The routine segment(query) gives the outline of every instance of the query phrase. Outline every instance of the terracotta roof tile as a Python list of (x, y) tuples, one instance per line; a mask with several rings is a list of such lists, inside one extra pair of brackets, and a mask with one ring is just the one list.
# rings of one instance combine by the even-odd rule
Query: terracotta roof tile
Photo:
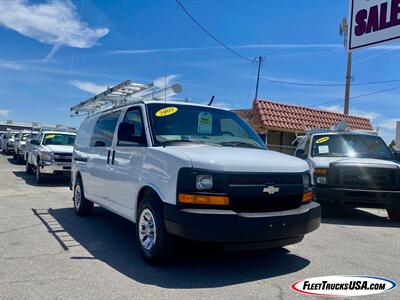
[(337, 113), (316, 109), (280, 103), (267, 100), (255, 100), (253, 104), (253, 112), (258, 115), (262, 126), (273, 127), (294, 130), (301, 130), (303, 131), (310, 128), (330, 128), (338, 122), (343, 120), (348, 122), (350, 129), (373, 130), (370, 120), (368, 118)]

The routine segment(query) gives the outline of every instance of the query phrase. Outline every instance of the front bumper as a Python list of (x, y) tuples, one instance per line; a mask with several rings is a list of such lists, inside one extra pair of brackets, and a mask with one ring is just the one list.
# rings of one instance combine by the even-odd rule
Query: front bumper
[(396, 207), (400, 208), (400, 190), (374, 190), (352, 189), (341, 188), (325, 186), (316, 186), (314, 189), (314, 200), (320, 203), (328, 203), (358, 207), (381, 208)]
[(40, 164), (40, 172), (45, 175), (51, 175), (70, 176), (71, 170), (71, 163), (57, 163), (53, 161), (41, 161)]
[(231, 210), (186, 208), (181, 209), (175, 205), (168, 204), (164, 204), (164, 216), (166, 229), (170, 233), (187, 239), (199, 241), (217, 242), (227, 244), (239, 244), (262, 243), (265, 248), (282, 246), (299, 242), (305, 234), (315, 230), (319, 227), (320, 223), (321, 212), (320, 205), (313, 201), (298, 208), (284, 211), (253, 213), (239, 213)]

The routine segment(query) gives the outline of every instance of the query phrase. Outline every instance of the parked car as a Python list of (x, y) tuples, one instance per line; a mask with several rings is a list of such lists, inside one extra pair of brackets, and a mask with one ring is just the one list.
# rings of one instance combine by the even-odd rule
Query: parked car
[(267, 150), (264, 143), (251, 127), (233, 112), (208, 106), (177, 102), (148, 100), (127, 104), (99, 111), (89, 115), (80, 126), (75, 143), (72, 164), (72, 186), (74, 193), (74, 205), (77, 216), (85, 216), (91, 214), (94, 202), (136, 223), (136, 234), (141, 254), (148, 263), (157, 264), (166, 262), (177, 253), (177, 237), (191, 240), (221, 243), (233, 249), (246, 249), (279, 247), (300, 242), (306, 234), (318, 228), (320, 224), (320, 205), (312, 201), (309, 169), (307, 163), (295, 157)]
[(36, 176), (36, 182), (41, 183), (46, 175), (69, 177), (71, 169), (71, 161), (74, 141), (77, 133), (65, 131), (58, 129), (47, 129), (40, 131), (36, 139), (32, 139), (30, 142), (31, 146), (32, 146), (27, 154), (26, 169), (27, 174), (31, 174), (34, 172)]
[(18, 135), (18, 133), (20, 132), (11, 130), (12, 131), (8, 131), (5, 136), (3, 136), (1, 148), (2, 148), (2, 153), (6, 155), (8, 155), (12, 154), (14, 150), (14, 146), (15, 140)]
[(348, 126), (343, 124), (341, 130), (317, 130), (305, 136), (300, 138), (295, 155), (306, 160), (311, 168), (313, 175), (312, 181), (314, 188), (314, 194), (315, 200), (321, 203), (327, 203), (357, 207), (383, 208), (387, 210), (390, 219), (396, 221), (400, 220), (400, 163), (382, 139), (374, 133), (344, 130)]
[(26, 142), (30, 134), (30, 130), (21, 130), (15, 140), (14, 145), (13, 156), (15, 160), (17, 160), (18, 163), (20, 163), (24, 162), (25, 158), (26, 144)]
[(0, 150), (2, 151), (3, 140), (6, 139), (7, 133), (7, 131), (0, 131)]

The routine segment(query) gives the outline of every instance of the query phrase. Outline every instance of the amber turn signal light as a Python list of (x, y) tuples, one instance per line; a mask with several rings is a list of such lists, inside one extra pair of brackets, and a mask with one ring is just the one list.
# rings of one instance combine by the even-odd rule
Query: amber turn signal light
[(193, 194), (179, 194), (178, 199), (180, 203), (187, 204), (193, 204), (212, 205), (229, 205), (229, 197), (227, 196), (207, 195)]
[(313, 193), (312, 191), (308, 191), (310, 192), (303, 193), (302, 203), (303, 201), (303, 203), (311, 201), (313, 198)]
[(328, 170), (329, 169), (323, 168), (315, 168), (314, 170), (314, 174), (319, 175), (325, 176), (327, 174)]

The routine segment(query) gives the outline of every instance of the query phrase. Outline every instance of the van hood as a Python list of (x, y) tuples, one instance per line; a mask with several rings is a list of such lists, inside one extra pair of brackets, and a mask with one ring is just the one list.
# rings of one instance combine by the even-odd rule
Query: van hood
[(45, 145), (44, 147), (43, 145), (44, 151), (51, 152), (56, 152), (71, 153), (72, 155), (73, 150), (73, 146), (71, 145)]
[(275, 172), (279, 173), (296, 172), (306, 172), (309, 168), (306, 162), (298, 158), (277, 152), (268, 150), (234, 147), (224, 147), (204, 145), (189, 145), (184, 146), (168, 146), (168, 151), (177, 152), (184, 155), (190, 159), (194, 168), (205, 169), (219, 171), (242, 172)]
[(319, 167), (323, 167), (328, 168), (330, 163), (338, 162), (343, 163), (345, 163), (351, 165), (365, 165), (378, 166), (376, 167), (383, 166), (395, 166), (400, 167), (400, 164), (394, 161), (368, 158), (354, 158), (332, 157), (315, 157), (313, 158), (312, 159), (312, 164), (314, 168)]

